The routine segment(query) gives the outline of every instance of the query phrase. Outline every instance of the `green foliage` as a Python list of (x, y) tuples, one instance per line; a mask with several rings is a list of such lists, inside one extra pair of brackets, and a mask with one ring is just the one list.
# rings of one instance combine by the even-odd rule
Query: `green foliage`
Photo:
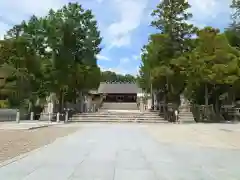
[(167, 44), (171, 45), (171, 51), (170, 51), (173, 56), (178, 56), (180, 55), (182, 51), (188, 51), (192, 48), (189, 42), (191, 41), (191, 37), (196, 31), (197, 29), (191, 24), (185, 22), (191, 18), (192, 18), (192, 14), (187, 10), (191, 7), (188, 1), (182, 0), (163, 0), (157, 7), (153, 12), (152, 15), (155, 19), (156, 20), (152, 21), (152, 26), (156, 27), (159, 30), (164, 34), (168, 36), (170, 40)]
[(174, 101), (178, 102), (180, 93), (183, 91), (185, 82), (185, 75), (181, 71), (180, 67), (177, 66), (173, 61), (184, 53), (191, 51), (195, 47), (196, 41), (191, 39), (192, 35), (196, 32), (196, 28), (192, 25), (185, 22), (192, 17), (192, 14), (186, 11), (190, 8), (190, 6), (187, 1), (180, 0), (176, 1), (168, 1), (164, 0), (157, 6), (156, 10), (153, 11), (152, 16), (156, 18), (154, 20), (151, 25), (155, 27), (161, 32), (159, 33), (150, 35), (148, 44), (143, 48), (142, 65), (141, 64), (138, 80), (140, 86), (150, 92), (151, 87), (156, 90), (164, 93), (165, 104), (169, 101)]
[(8, 108), (9, 107), (9, 103), (8, 100), (0, 100), (0, 109), (3, 108)]
[[(213, 103), (218, 104), (221, 95), (225, 93), (235, 93), (236, 98), (238, 96), (240, 87), (240, 51), (238, 50), (240, 46), (239, 25), (239, 15), (240, 5), (238, 1), (234, 1), (232, 7), (235, 11), (233, 18), (233, 24), (224, 33), (220, 33), (219, 30), (211, 27), (206, 27), (200, 30), (185, 22), (192, 17), (188, 10), (190, 6), (187, 1), (181, 0), (173, 1), (163, 0), (152, 13), (155, 18), (151, 25), (159, 29), (160, 33), (150, 35), (148, 44), (142, 49), (142, 61), (139, 72), (138, 82), (140, 86), (150, 92), (151, 87), (161, 93), (162, 99), (166, 103), (172, 101), (178, 101), (180, 94), (184, 92), (185, 96), (194, 103), (203, 104)], [(192, 38), (193, 34), (197, 34), (197, 38)]]
[(231, 7), (232, 11), (232, 17), (231, 15), (232, 22), (230, 26), (230, 30), (231, 29), (239, 33), (240, 29), (240, 18), (239, 20), (240, 14), (240, 1), (238, 0), (232, 0), (232, 3), (230, 7)]
[[(201, 87), (205, 84), (206, 87), (211, 89), (212, 88), (211, 92), (208, 90), (211, 95), (216, 94), (215, 90), (226, 85), (230, 88), (232, 86), (237, 82), (240, 76), (240, 66), (239, 52), (229, 44), (225, 34), (219, 34), (219, 30), (209, 27), (207, 27), (202, 30), (198, 32), (198, 43), (196, 48), (192, 52), (185, 55), (179, 58), (174, 61), (183, 71), (183, 72), (187, 78), (187, 85), (186, 90), (188, 95), (196, 98), (195, 94), (198, 92), (198, 89), (202, 89)], [(206, 98), (210, 94), (205, 94)], [(207, 98), (204, 103), (207, 103)]]
[(225, 34), (231, 46), (235, 47), (240, 48), (240, 37), (238, 32), (232, 29), (229, 29), (225, 31)]
[(124, 75), (118, 74), (114, 73), (116, 72), (108, 71), (103, 71), (101, 74), (101, 82), (135, 82), (136, 80), (137, 79), (133, 76), (129, 74)]
[(6, 71), (4, 84), (1, 88), (1, 93), (3, 92), (9, 97), (9, 101), (17, 107), (28, 102), (33, 105), (40, 99), (44, 99), (54, 92), (61, 103), (65, 101), (64, 96), (68, 95), (68, 101), (74, 101), (80, 92), (97, 88), (100, 82), (101, 73), (97, 64), (96, 55), (101, 51), (100, 44), (102, 39), (98, 30), (97, 23), (91, 10), (85, 10), (77, 3), (70, 3), (57, 11), (50, 10), (47, 16), (40, 18), (33, 16), (26, 23), (25, 21), (9, 30), (1, 44), (0, 49), (1, 71)]

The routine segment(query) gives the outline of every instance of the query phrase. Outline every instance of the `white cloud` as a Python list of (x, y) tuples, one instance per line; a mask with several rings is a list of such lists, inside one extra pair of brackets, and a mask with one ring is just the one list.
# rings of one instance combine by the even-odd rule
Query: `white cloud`
[(136, 76), (138, 73), (138, 69), (139, 69), (138, 67), (126, 68), (128, 69), (121, 67), (108, 68), (100, 67), (102, 71), (110, 71), (114, 72), (118, 74), (123, 74), (121, 75), (130, 74)]
[(99, 3), (101, 3), (105, 0), (95, 0)]
[(119, 63), (113, 67), (110, 67), (106, 68), (105, 65), (99, 65), (101, 69), (101, 70), (106, 71), (112, 71), (119, 74), (124, 74), (122, 75), (128, 74), (137, 75), (139, 70), (139, 65), (138, 63), (137, 65), (135, 60), (134, 63), (131, 63), (133, 59), (134, 56), (133, 56), (130, 58), (126, 57), (122, 58), (119, 59)]
[(19, 23), (23, 20), (24, 20), (28, 19), (31, 15), (36, 14), (34, 15), (41, 16), (46, 15), (50, 8), (55, 9), (56, 9), (62, 6), (67, 1), (63, 0), (50, 0), (52, 1), (46, 0), (37, 1), (27, 0), (0, 0), (0, 10), (2, 19), (0, 21), (0, 37), (3, 37), (3, 33), (4, 35), (8, 29), (11, 28), (10, 25), (12, 26), (15, 24)]
[(224, 19), (229, 18), (230, 12), (229, 6), (230, 6), (232, 0), (188, 0), (190, 5), (192, 6), (190, 10), (191, 14), (192, 12), (193, 14), (194, 23), (198, 25), (203, 26), (208, 22), (216, 20), (214, 21), (221, 21), (223, 17)]
[(38, 1), (26, 0), (19, 0), (17, 1), (13, 0), (9, 0), (7, 1), (0, 1), (0, 8), (4, 13), (4, 17), (6, 13), (7, 14), (10, 16), (6, 16), (13, 21), (14, 21), (17, 19), (18, 19), (22, 20), (24, 16), (27, 16), (33, 14), (40, 16), (46, 14), (49, 10), (51, 8), (55, 9), (61, 7), (64, 3), (64, 1), (60, 0), (51, 0), (53, 1), (45, 0)]
[(0, 23), (0, 39), (3, 39), (4, 37), (4, 35), (9, 28), (9, 26), (3, 23)]
[(147, 5), (148, 0), (113, 0), (113, 6), (119, 14), (120, 17), (119, 20), (109, 25), (107, 29), (107, 33), (108, 37), (107, 38), (111, 45), (109, 46), (112, 47), (117, 46), (117, 47), (130, 45), (131, 43), (131, 33), (140, 25), (145, 13), (145, 9)]
[(121, 58), (120, 60), (120, 64), (125, 64), (130, 62), (130, 59), (128, 58)]
[(98, 55), (96, 56), (98, 60), (110, 61), (111, 60), (107, 57), (102, 55)]
[[(113, 71), (117, 73), (124, 74), (129, 74), (136, 75), (138, 74), (139, 66), (140, 65), (136, 64), (136, 60), (134, 63), (131, 63), (131, 59), (132, 61), (134, 56), (133, 56), (130, 58), (126, 57), (122, 58), (119, 60), (119, 64), (116, 66), (112, 68), (107, 68), (107, 70)], [(102, 68), (104, 69), (103, 66)]]

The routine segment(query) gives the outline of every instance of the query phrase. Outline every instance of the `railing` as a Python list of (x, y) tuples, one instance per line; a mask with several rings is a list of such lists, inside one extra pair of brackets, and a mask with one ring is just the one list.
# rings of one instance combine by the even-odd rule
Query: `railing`
[(63, 121), (64, 122), (68, 122), (69, 118), (71, 117), (71, 113), (67, 111), (63, 113), (43, 113), (37, 114), (33, 112), (25, 114), (21, 114), (18, 110), (16, 114), (15, 118), (16, 117), (15, 121), (18, 123), (26, 121), (30, 121), (35, 122), (33, 121), (46, 122), (59, 122)]
[[(22, 121), (37, 121), (35, 120), (43, 121), (47, 121), (51, 122), (54, 121), (58, 122), (62, 121), (67, 122), (72, 116), (78, 112), (78, 110), (76, 110), (73, 108), (66, 108), (62, 111), (64, 112), (51, 112), (53, 113), (43, 112), (39, 113), (38, 111), (37, 113), (31, 112), (23, 112), (16, 109), (1, 109), (0, 112), (0, 121), (5, 122), (11, 121), (15, 121), (18, 123)], [(92, 104), (92, 105), (84, 110), (85, 113), (92, 113), (97, 112), (99, 108), (97, 105), (98, 104)]]
[(223, 116), (224, 120), (229, 121), (240, 121), (240, 108), (229, 106), (222, 106), (220, 110), (221, 115)]

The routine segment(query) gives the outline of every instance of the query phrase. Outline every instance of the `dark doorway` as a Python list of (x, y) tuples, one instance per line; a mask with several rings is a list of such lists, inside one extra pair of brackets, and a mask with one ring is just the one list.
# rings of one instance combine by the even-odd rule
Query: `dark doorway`
[(104, 102), (136, 102), (137, 96), (136, 94), (107, 94), (104, 100)]

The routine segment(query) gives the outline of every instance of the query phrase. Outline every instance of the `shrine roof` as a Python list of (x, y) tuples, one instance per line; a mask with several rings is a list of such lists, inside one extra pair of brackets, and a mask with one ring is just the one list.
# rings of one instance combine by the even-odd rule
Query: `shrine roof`
[(103, 94), (134, 94), (142, 92), (140, 91), (142, 90), (138, 87), (137, 83), (131, 82), (102, 82), (99, 87), (98, 89), (98, 93)]

